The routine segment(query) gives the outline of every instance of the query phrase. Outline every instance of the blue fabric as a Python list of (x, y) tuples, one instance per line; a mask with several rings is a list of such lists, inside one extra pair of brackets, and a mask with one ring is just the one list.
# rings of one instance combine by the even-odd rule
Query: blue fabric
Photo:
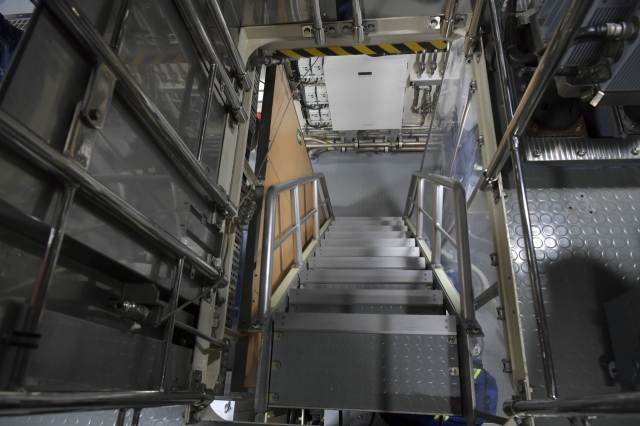
[(0, 15), (0, 81), (2, 80), (9, 66), (12, 57), (16, 49), (23, 32), (16, 28), (7, 21), (1, 13)]

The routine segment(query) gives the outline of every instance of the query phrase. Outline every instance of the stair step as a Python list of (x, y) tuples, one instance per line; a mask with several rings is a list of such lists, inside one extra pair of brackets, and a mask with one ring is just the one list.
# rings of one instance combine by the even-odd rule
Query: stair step
[(356, 226), (360, 227), (365, 226), (406, 226), (405, 222), (402, 220), (383, 220), (379, 221), (346, 221), (338, 222), (332, 221), (330, 226), (340, 228), (346, 228), (352, 226)]
[(431, 289), (432, 285), (430, 283), (424, 284), (426, 283), (307, 283), (303, 284), (300, 284), (300, 288), (317, 289), (361, 289), (384, 290), (390, 289), (399, 290), (424, 290)]
[(325, 304), (332, 305), (384, 305), (429, 306), (442, 306), (443, 300), (442, 290), (380, 290), (358, 289), (302, 289), (294, 288), (289, 290), (289, 303), (296, 306)]
[(308, 269), (331, 269), (335, 268), (344, 269), (389, 269), (424, 270), (426, 267), (426, 259), (421, 257), (330, 257), (310, 257), (308, 260)]
[(318, 257), (420, 257), (419, 247), (336, 247), (317, 247), (315, 250), (315, 256)]
[(319, 241), (319, 247), (416, 247), (415, 239), (411, 238), (396, 238), (374, 239), (324, 239), (324, 238)]
[(334, 221), (338, 222), (347, 221), (380, 221), (403, 220), (403, 218), (401, 217), (336, 217), (335, 216)]
[(379, 232), (402, 231), (407, 231), (407, 227), (399, 225), (393, 226), (378, 225), (366, 226), (336, 226), (330, 225), (327, 231), (335, 233), (340, 232)]
[(340, 269), (328, 269), (306, 270), (302, 269), (299, 274), (300, 283), (402, 283), (421, 283), (430, 284), (433, 282), (431, 270), (410, 270), (388, 269), (366, 270)]
[(270, 407), (325, 408), (382, 412), (399, 412), (440, 414), (451, 413), (455, 400), (460, 398), (460, 378), (449, 373), (451, 367), (459, 368), (457, 343), (449, 337), (455, 334), (455, 316), (406, 315), (285, 313), (274, 316), (274, 336), (271, 363), (276, 366), (270, 371)]
[(408, 233), (404, 231), (386, 231), (379, 232), (375, 231), (359, 232), (328, 231), (323, 234), (324, 239), (375, 239), (398, 238), (408, 238)]
[(443, 315), (442, 294), (441, 290), (396, 290), (374, 289), (289, 289), (289, 312), (340, 313), (358, 314), (360, 313), (379, 314), (430, 315)]
[(356, 315), (305, 313), (299, 313), (286, 312), (274, 314), (274, 332), (309, 332), (383, 334), (392, 335), (396, 334), (411, 335), (456, 336), (456, 317), (452, 315), (401, 316), (395, 315), (364, 314)]

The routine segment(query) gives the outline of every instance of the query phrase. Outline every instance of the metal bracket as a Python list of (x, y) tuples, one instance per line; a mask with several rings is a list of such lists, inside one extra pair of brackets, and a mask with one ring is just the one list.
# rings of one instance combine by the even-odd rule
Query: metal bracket
[(495, 252), (490, 254), (491, 266), (498, 266), (499, 264), (498, 254)]
[(503, 372), (506, 373), (510, 374), (513, 372), (512, 369), (512, 364), (510, 359), (502, 359), (503, 367)]
[[(344, 21), (339, 23), (340, 33), (337, 35), (344, 36), (352, 36), (354, 32), (353, 21)], [(377, 21), (373, 20), (363, 21), (363, 28), (365, 34), (372, 34), (378, 32), (378, 25)]]
[(497, 320), (503, 321), (506, 320), (504, 307), (500, 307), (502, 306), (496, 308), (497, 312)]
[(91, 126), (96, 129), (102, 129), (106, 121), (112, 98), (115, 85), (117, 80), (115, 76), (107, 66), (103, 64), (97, 64), (94, 69), (82, 106), (82, 115), (85, 121)]

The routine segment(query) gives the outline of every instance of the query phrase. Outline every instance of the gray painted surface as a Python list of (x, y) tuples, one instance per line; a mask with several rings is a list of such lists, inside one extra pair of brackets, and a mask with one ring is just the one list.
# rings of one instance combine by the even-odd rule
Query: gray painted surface
[(325, 174), (335, 216), (360, 216), (365, 217), (378, 216), (401, 216), (403, 212), (412, 172), (419, 169), (422, 156), (422, 152), (384, 154), (362, 153), (349, 151), (345, 153), (335, 152), (326, 152), (319, 155), (318, 161), (312, 165), (314, 172), (321, 172)]
[[(537, 171), (527, 176), (527, 195), (540, 274), (558, 388), (560, 398), (619, 393), (621, 388), (608, 377), (608, 373), (602, 366), (612, 361), (612, 352), (604, 304), (636, 287), (640, 278), (640, 216), (640, 176), (636, 169), (600, 168), (596, 169), (552, 169), (553, 173)], [(526, 357), (534, 399), (544, 399), (546, 395), (534, 312), (517, 198), (513, 190), (509, 190), (506, 202), (512, 259), (518, 293)], [(638, 419), (601, 419), (593, 420), (592, 425), (615, 425), (638, 424)], [(567, 425), (565, 419), (536, 419), (536, 425)]]

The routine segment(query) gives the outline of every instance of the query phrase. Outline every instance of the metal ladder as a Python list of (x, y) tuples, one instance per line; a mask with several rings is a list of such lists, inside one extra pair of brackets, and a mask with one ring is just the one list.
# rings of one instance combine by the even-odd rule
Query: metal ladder
[(297, 279), (290, 287), (288, 305), (285, 312), (274, 312), (268, 395), (268, 407), (310, 408), (451, 415), (461, 415), (456, 316), (444, 314), (442, 290), (434, 290), (432, 271), (427, 269), (427, 261), (421, 255), (417, 240), (412, 238), (402, 217), (338, 217), (333, 219), (311, 254), (301, 266)]

